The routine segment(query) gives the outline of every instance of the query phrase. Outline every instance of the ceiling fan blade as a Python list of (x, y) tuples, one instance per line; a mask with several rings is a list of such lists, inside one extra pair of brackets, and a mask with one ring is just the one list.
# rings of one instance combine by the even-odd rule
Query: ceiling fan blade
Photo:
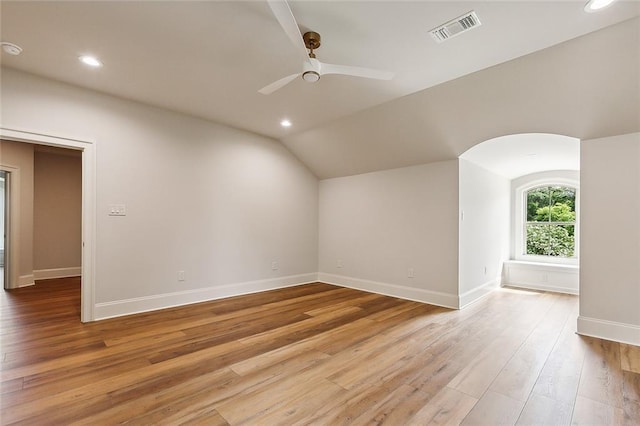
[(287, 35), (303, 57), (307, 60), (309, 59), (308, 52), (307, 50), (299, 28), (295, 18), (286, 0), (268, 0), (268, 3), (272, 10), (274, 15)]
[(296, 78), (302, 74), (297, 72), (297, 74), (293, 74), (278, 80), (262, 88), (258, 92), (264, 95), (268, 95), (283, 87), (291, 82)]
[(359, 67), (321, 63), (320, 73), (321, 75), (332, 74), (336, 74), (360, 77), (382, 80), (389, 80), (394, 79), (395, 73), (388, 71)]

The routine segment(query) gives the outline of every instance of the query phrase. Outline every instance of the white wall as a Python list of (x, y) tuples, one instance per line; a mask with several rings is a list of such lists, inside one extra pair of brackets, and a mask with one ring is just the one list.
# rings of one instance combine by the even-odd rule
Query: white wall
[[(322, 281), (457, 308), (458, 280), (458, 162), (454, 160), (347, 177), (324, 180), (320, 182), (320, 220), (319, 277)], [(413, 269), (413, 278), (408, 277), (409, 268)]]
[[(95, 295), (97, 318), (316, 280), (317, 272), (318, 228), (318, 180), (278, 141), (195, 118), (92, 92), (7, 69), (2, 69), (2, 126), (59, 136), (96, 141), (97, 170)], [(110, 204), (126, 204), (126, 217), (107, 216)], [(178, 270), (185, 270), (186, 282), (177, 281)], [(272, 270), (272, 261), (278, 262), (278, 270)]]
[(582, 141), (581, 150), (581, 225), (580, 315), (578, 322), (578, 333), (640, 345), (640, 133)]
[(466, 160), (459, 159), (460, 184), (459, 191), (460, 214), (459, 235), (459, 283), (460, 305), (464, 306), (485, 295), (500, 284), (503, 262), (509, 258), (510, 236), (510, 180), (494, 173)]

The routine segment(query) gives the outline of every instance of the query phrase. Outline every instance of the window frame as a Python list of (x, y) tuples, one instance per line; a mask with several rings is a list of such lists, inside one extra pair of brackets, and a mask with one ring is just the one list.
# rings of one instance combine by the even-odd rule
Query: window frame
[[(539, 263), (543, 263), (573, 265), (579, 265), (580, 229), (580, 190), (579, 181), (568, 178), (545, 178), (530, 181), (516, 189), (515, 194), (515, 233), (515, 239), (514, 256), (515, 260)], [(569, 187), (575, 190), (575, 211), (576, 215), (574, 232), (575, 238), (574, 256), (568, 257), (537, 255), (526, 254), (526, 240), (527, 224), (532, 222), (527, 222), (525, 215), (527, 210), (527, 192), (537, 187), (556, 186)], [(540, 222), (540, 224), (569, 224), (571, 223), (549, 222)]]

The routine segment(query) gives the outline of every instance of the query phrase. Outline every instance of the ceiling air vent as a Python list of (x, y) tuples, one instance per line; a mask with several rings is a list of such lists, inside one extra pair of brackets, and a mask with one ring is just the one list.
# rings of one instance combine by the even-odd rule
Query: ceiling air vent
[(438, 27), (431, 30), (430, 32), (433, 38), (439, 43), (449, 39), (469, 30), (482, 24), (473, 10), (448, 22)]

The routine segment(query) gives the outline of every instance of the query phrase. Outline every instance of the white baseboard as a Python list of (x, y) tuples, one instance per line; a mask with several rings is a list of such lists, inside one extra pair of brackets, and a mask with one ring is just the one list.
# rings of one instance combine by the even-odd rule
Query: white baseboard
[(393, 284), (378, 282), (344, 276), (325, 273), (318, 273), (318, 281), (329, 284), (356, 289), (368, 292), (380, 294), (449, 308), (454, 309), (458, 309), (458, 297), (455, 295)]
[(491, 293), (494, 290), (500, 287), (500, 283), (499, 279), (494, 279), (476, 288), (471, 290), (464, 293), (459, 296), (459, 305), (460, 309), (461, 309), (477, 301)]
[(28, 274), (30, 275), (25, 275), (19, 276), (18, 281), (17, 288), (19, 288), (31, 286), (35, 285), (34, 275), (32, 274)]
[(96, 303), (94, 310), (95, 319), (98, 320), (156, 310), (185, 305), (236, 296), (260, 292), (311, 283), (318, 281), (318, 273), (309, 273), (262, 280), (182, 291), (101, 303)]
[(53, 279), (70, 277), (81, 276), (81, 267), (68, 267), (66, 268), (44, 269), (38, 270), (34, 270), (34, 279), (37, 280)]
[(558, 286), (527, 282), (525, 283), (511, 282), (502, 284), (505, 286), (525, 289), (534, 290), (545, 291), (559, 293), (577, 295), (579, 294), (579, 291), (574, 288)]
[(640, 346), (640, 326), (580, 316), (577, 318), (577, 333), (581, 335), (589, 336), (628, 344)]

